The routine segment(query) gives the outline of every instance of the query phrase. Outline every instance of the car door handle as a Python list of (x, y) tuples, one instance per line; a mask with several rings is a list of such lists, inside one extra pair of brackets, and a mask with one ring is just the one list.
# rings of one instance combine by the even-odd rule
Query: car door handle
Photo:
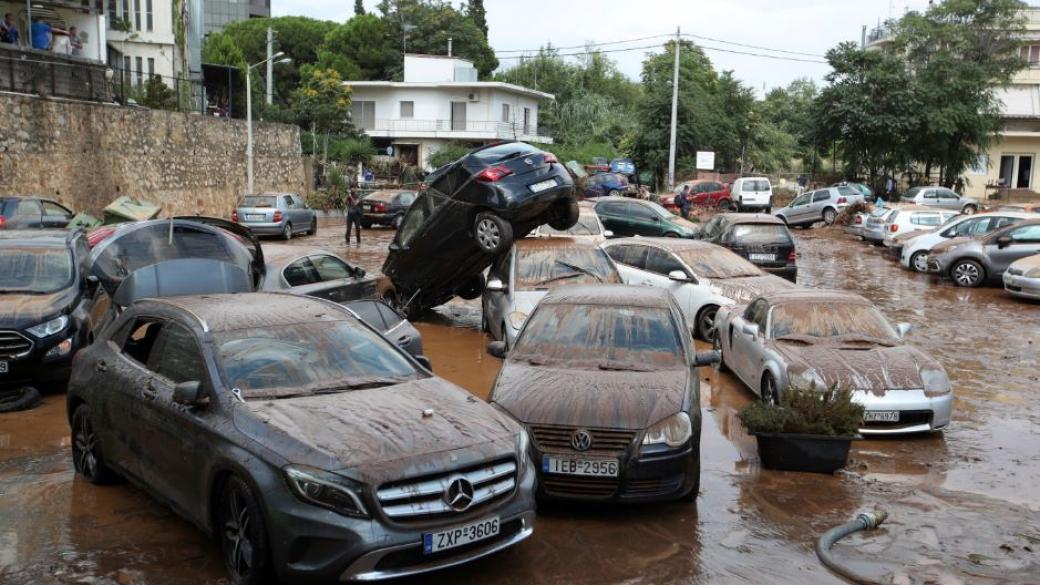
[(401, 346), (407, 345), (411, 340), (410, 336), (402, 336), (397, 339), (397, 344)]
[(107, 363), (103, 361), (98, 361), (95, 366), (95, 370), (98, 372), (106, 372), (108, 368), (108, 367)]

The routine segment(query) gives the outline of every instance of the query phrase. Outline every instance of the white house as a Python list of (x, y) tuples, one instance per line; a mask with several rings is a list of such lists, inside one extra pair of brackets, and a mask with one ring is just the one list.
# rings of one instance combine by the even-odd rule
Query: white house
[(550, 144), (553, 138), (538, 133), (538, 104), (554, 99), (554, 95), (502, 82), (477, 81), (477, 72), (472, 62), (454, 57), (407, 54), (404, 60), (404, 82), (370, 81), (345, 81), (352, 91), (352, 119), (354, 126), (371, 137), (378, 149), (406, 162), (428, 168), (427, 158), (449, 141), (458, 141), (473, 145), (479, 145), (502, 140), (516, 140)]
[(160, 75), (168, 85), (172, 86), (179, 62), (179, 55), (176, 47), (173, 3), (169, 0), (108, 0), (108, 64), (116, 73), (116, 81), (122, 80), (129, 85), (140, 85), (154, 75)]

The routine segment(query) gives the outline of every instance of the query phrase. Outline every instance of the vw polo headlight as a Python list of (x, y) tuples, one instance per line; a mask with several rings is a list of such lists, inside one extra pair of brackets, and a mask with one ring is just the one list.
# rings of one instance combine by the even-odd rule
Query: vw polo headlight
[(935, 396), (949, 394), (952, 390), (952, 386), (947, 376), (943, 371), (935, 369), (926, 369), (922, 371), (922, 379), (924, 391), (927, 396)]
[(520, 311), (512, 311), (508, 316), (508, 320), (511, 327), (518, 331), (522, 328), (528, 317), (528, 314)]
[(664, 444), (671, 448), (678, 448), (684, 445), (692, 436), (692, 424), (688, 415), (684, 412), (680, 412), (658, 422), (647, 429), (642, 442), (643, 446)]
[(304, 465), (290, 465), (283, 468), (284, 475), (291, 490), (297, 498), (304, 502), (325, 508), (346, 516), (363, 518), (369, 516), (360, 498), (360, 487), (347, 478)]
[(813, 389), (823, 391), (827, 386), (821, 375), (814, 368), (809, 368), (802, 370), (793, 370), (789, 368), (788, 373), (789, 386), (799, 389), (808, 390)]
[(1040, 278), (1040, 267), (1037, 267), (1025, 272), (1025, 277), (1030, 278)]
[(33, 336), (42, 339), (57, 334), (65, 329), (69, 321), (68, 316), (63, 315), (54, 319), (28, 329), (27, 331)]

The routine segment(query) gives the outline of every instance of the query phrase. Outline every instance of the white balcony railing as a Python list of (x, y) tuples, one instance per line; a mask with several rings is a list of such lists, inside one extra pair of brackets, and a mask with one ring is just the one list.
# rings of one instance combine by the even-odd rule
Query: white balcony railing
[(529, 124), (490, 121), (468, 120), (463, 121), (455, 120), (389, 119), (377, 119), (367, 124), (363, 123), (358, 124), (358, 128), (368, 132), (396, 134), (419, 133), (468, 133), (486, 135), (491, 135), (496, 138), (509, 139), (524, 136), (537, 136), (537, 126)]

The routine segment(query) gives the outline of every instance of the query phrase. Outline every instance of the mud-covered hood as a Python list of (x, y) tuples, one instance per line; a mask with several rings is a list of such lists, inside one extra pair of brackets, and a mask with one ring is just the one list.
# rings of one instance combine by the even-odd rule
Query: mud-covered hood
[(685, 219), (681, 217), (676, 216), (668, 220), (674, 224), (689, 230), (697, 234), (701, 233), (701, 226), (698, 224)]
[(666, 417), (679, 412), (682, 406), (689, 374), (686, 369), (652, 372), (608, 371), (535, 367), (509, 360), (504, 366), (493, 391), (493, 401), (525, 424), (533, 424), (628, 429), (642, 429)]
[(1040, 254), (1030, 256), (1019, 260), (1013, 263), (1012, 266), (1025, 272), (1035, 269), (1040, 269)]
[(711, 279), (709, 283), (723, 295), (733, 300), (738, 304), (744, 304), (763, 294), (794, 288), (795, 284), (789, 281), (771, 274), (761, 274), (763, 275), (723, 279)]
[(817, 343), (806, 345), (795, 342), (773, 341), (777, 350), (786, 360), (789, 372), (795, 373), (814, 368), (828, 388), (834, 386), (874, 392), (879, 395), (891, 390), (920, 389), (924, 387), (923, 372), (927, 370), (943, 372), (941, 365), (913, 346), (899, 345), (892, 347), (859, 343), (845, 344), (837, 341)]
[(956, 238), (951, 238), (937, 244), (930, 249), (930, 254), (937, 255), (947, 252), (959, 246), (975, 241), (973, 238), (967, 237), (954, 237)]
[(61, 314), (75, 301), (78, 291), (71, 287), (62, 291), (51, 294), (0, 294), (0, 329), (11, 329), (20, 330), (37, 325), (54, 318)]
[[(450, 452), (473, 450), (476, 455), (449, 456), (451, 460), (480, 459), (512, 451), (520, 427), (502, 413), (458, 387), (438, 378), (428, 378), (394, 386), (288, 399), (247, 401), (238, 411), (235, 422), (240, 431), (293, 463), (303, 463), (329, 470), (350, 470), (358, 479), (376, 481), (399, 476), (403, 467), (426, 464), (434, 466)], [(426, 410), (432, 410), (432, 416), (422, 416)]]

